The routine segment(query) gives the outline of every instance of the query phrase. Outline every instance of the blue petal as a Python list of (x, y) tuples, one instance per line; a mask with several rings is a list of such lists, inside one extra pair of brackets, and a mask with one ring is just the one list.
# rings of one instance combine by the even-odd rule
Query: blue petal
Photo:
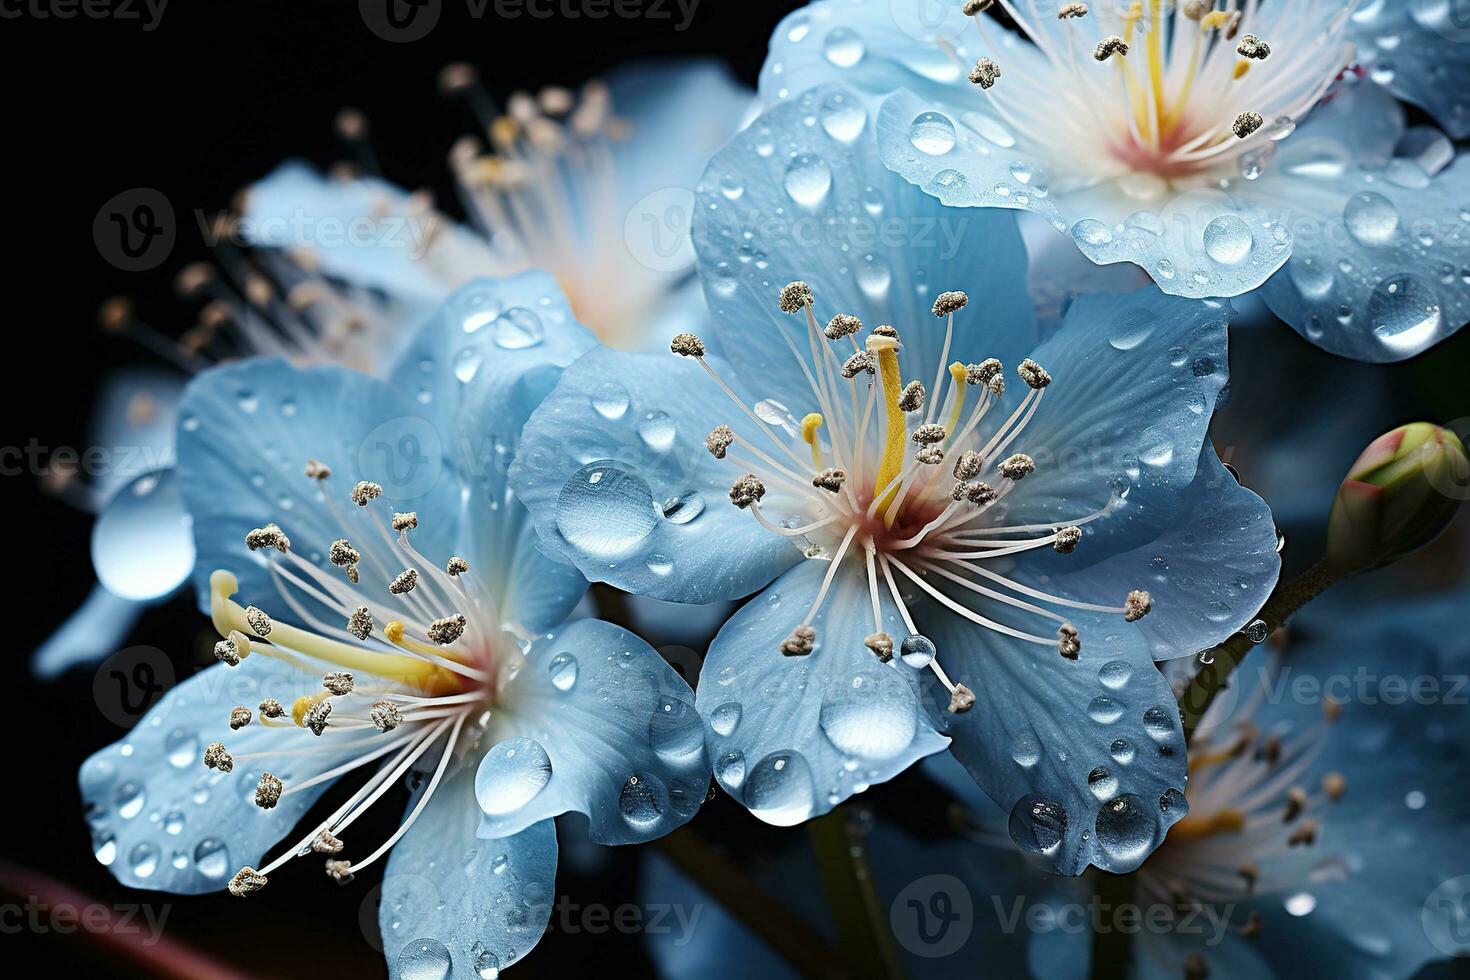
[(1273, 312), (1314, 344), (1346, 357), (1373, 362), (1399, 361), (1420, 353), (1457, 331), (1470, 317), (1470, 284), (1462, 275), (1462, 253), (1470, 242), (1470, 223), (1462, 218), (1470, 191), (1470, 160), (1457, 156), (1446, 164), (1454, 149), (1444, 140), (1442, 158), (1376, 160), (1362, 146), (1363, 132), (1377, 121), (1392, 137), (1403, 132), (1403, 109), (1368, 82), (1345, 88), (1320, 117), (1315, 113), (1283, 146), (1254, 191), (1271, 205), (1296, 236), (1289, 263), (1262, 288), (1262, 295)]
[[(920, 758), (943, 749), (947, 739), (936, 733), (921, 695), (919, 673), (897, 658), (884, 665), (862, 642), (875, 629), (867, 582), (861, 564), (849, 557), (835, 577), (821, 609), (811, 623), (818, 635), (812, 654), (788, 658), (779, 651), (780, 644), (805, 617), (831, 564), (811, 559), (788, 572), (740, 610), (716, 636), (701, 674), (697, 703), (704, 722), (715, 775), (722, 787), (764, 821), (787, 826), (826, 812), (869, 785), (892, 778)], [(887, 597), (883, 601), (884, 631), (899, 639), (908, 633)]]
[(893, 3), (888, 0), (824, 0), (808, 5), (786, 16), (772, 34), (769, 53), (761, 72), (759, 86), (762, 100), (767, 104), (797, 96), (820, 84), (839, 83), (874, 98), (905, 87), (929, 96), (952, 95), (955, 86), (967, 84), (956, 60), (939, 43), (963, 46), (974, 30), (958, 4), (924, 5)]
[(320, 754), (274, 757), (265, 768), (259, 760), (238, 760), (230, 774), (207, 769), (201, 760), (206, 745), (219, 740), (236, 756), (265, 750), (281, 734), (253, 725), (237, 733), (229, 728), (229, 713), (234, 705), (254, 706), (267, 696), (289, 705), (299, 696), (321, 690), (321, 680), (264, 655), (252, 655), (235, 668), (216, 664), (172, 688), (126, 737), (89, 757), (79, 771), (79, 782), (96, 856), (124, 885), (190, 894), (220, 890), (241, 866), (258, 867), (265, 851), (292, 831), (296, 823), (330, 782), (283, 797), (274, 809), (257, 808), (252, 797), (263, 767), (287, 784), (326, 771), (358, 753), (355, 749), (333, 751), (325, 740)]
[[(453, 286), (495, 267), (482, 239), (436, 212), (423, 210), (407, 191), (379, 178), (328, 179), (304, 162), (290, 160), (248, 188), (242, 226), (252, 246), (270, 248), (307, 249), (327, 274), (356, 286), (382, 290), (400, 304), (407, 323), (428, 312)], [(424, 261), (432, 252), (433, 262)]]
[[(946, 205), (973, 208), (1024, 209), (1042, 216), (1059, 232), (1069, 233), (1081, 251), (1098, 264), (1129, 262), (1142, 267), (1167, 293), (1195, 298), (1238, 295), (1253, 290), (1279, 269), (1290, 253), (1291, 236), (1278, 215), (1240, 187), (1204, 187), (1159, 195), (1152, 206), (1140, 209), (1137, 195), (1130, 196), (1113, 181), (1066, 191), (1051, 189), (1044, 156), (1019, 145), (987, 115), (900, 90), (884, 101), (878, 119), (880, 149), (887, 166)], [(920, 133), (938, 128), (953, 134), (938, 144), (920, 137)]]
[(765, 584), (801, 557), (793, 544), (764, 530), (750, 516), (728, 503), (727, 490), (740, 471), (728, 461), (714, 460), (702, 445), (708, 432), (737, 412), (697, 363), (668, 354), (626, 354), (598, 348), (567, 369), (559, 385), (528, 423), (511, 475), (512, 487), (533, 515), (542, 540), (575, 563), (589, 579), (657, 598), (702, 603), (741, 597)]
[(33, 654), (31, 664), (32, 672), (41, 680), (53, 680), (74, 666), (96, 663), (122, 648), (127, 636), (146, 607), (144, 603), (118, 597), (101, 585), (94, 585), (85, 601)]
[[(1144, 637), (1120, 623), (1115, 631), (1086, 631), (1078, 661), (1062, 660), (1054, 648), (1029, 644), (974, 625), (953, 614), (932, 608), (916, 614), (917, 625), (934, 641), (948, 676), (972, 689), (977, 701), (969, 712), (946, 715), (953, 753), (996, 804), (1009, 814), (1009, 833), (1018, 846), (1049, 861), (1060, 874), (1080, 874), (1089, 864), (1117, 873), (1133, 870), (1163, 841), (1166, 830), (1188, 810), (1183, 795), (1187, 765), (1179, 715), (1171, 690), (1156, 668)], [(936, 699), (945, 695), (933, 678), (927, 681)]]
[[(1274, 524), (1264, 502), (1226, 475), (1205, 438), (1210, 415), (1227, 376), (1226, 331), (1229, 307), (1166, 296), (1151, 288), (1121, 297), (1083, 297), (1070, 307), (1061, 329), (1032, 355), (1055, 377), (1036, 413), (1008, 450), (1032, 455), (1038, 469), (995, 506), (991, 525), (1018, 523), (1065, 524), (1109, 506), (1109, 513), (1085, 525), (1076, 553), (1062, 556), (1045, 549), (1017, 554), (1011, 575), (1035, 587), (1079, 601), (1119, 603), (1130, 589), (1148, 589), (1155, 599), (1154, 612), (1131, 628), (1143, 631), (1158, 659), (1190, 655), (1227, 637), (1257, 610), (1279, 573)], [(1074, 621), (1086, 638), (1084, 616)]]
[(812, 287), (819, 325), (839, 311), (857, 316), (869, 327), (896, 324), (903, 335), (905, 360), (931, 373), (938, 364), (946, 329), (930, 310), (938, 292), (967, 290), (971, 304), (955, 316), (954, 356), (979, 360), (989, 355), (1011, 359), (1029, 350), (1037, 338), (1033, 305), (1026, 289), (1026, 251), (1011, 215), (950, 210), (888, 172), (877, 158), (872, 111), (853, 91), (827, 85), (769, 109), (713, 159), (698, 187), (694, 237), (717, 340), (743, 388), (755, 398), (780, 400), (797, 416), (818, 408), (797, 360), (775, 330), (782, 331), (807, 364), (811, 362), (805, 318), (779, 312), (776, 295), (788, 281), (803, 280)]
[(445, 980), (481, 980), (525, 957), (542, 937), (550, 917), (557, 860), (555, 821), (543, 820), (508, 838), (477, 839), (479, 812), (474, 793), (473, 769), (467, 766), (438, 788), (415, 824), (393, 848), (383, 882), (379, 919), (385, 957), (392, 980), (417, 980), (428, 977)]
[[(371, 521), (389, 511), (422, 511), (423, 518), (414, 534), (414, 547), (432, 560), (442, 560), (454, 551), (460, 495), (455, 473), (444, 461), (447, 436), (385, 383), (345, 368), (323, 367), (300, 370), (275, 359), (254, 359), (204, 372), (190, 384), (181, 407), (179, 480), (193, 523), (198, 555), (194, 579), (202, 608), (208, 609), (208, 574), (221, 567), (236, 573), (244, 600), (264, 605), (278, 593), (264, 557), (246, 550), (244, 534), (273, 520), (291, 537), (293, 552), (324, 566), (331, 541), (343, 536), (360, 547), (383, 540)], [(384, 497), (369, 508), (353, 507), (346, 495), (357, 480), (370, 480), (384, 486)], [(396, 571), (373, 560), (360, 563), (364, 589), (381, 594)], [(332, 468), (332, 477), (321, 485), (303, 474), (308, 459), (317, 459)]]
[(585, 592), (586, 581), (575, 567), (542, 552), (527, 512), (508, 487), (508, 471), (516, 455), (522, 426), (571, 362), (596, 343), (591, 332), (577, 322), (555, 281), (542, 272), (528, 272), (499, 280), (477, 279), (451, 294), (416, 335), (389, 375), (400, 392), (414, 392), (422, 412), (432, 421), (468, 494), (464, 501), (462, 554), (494, 595), (501, 599), (506, 614), (533, 633), (547, 630), (565, 620)]
[(1464, 46), (1470, 36), (1463, 12), (1454, 2), (1388, 1), (1360, 5), (1349, 20), (1349, 36), (1357, 41), (1357, 61), (1368, 69), (1373, 80), (1402, 98), (1426, 109), (1455, 140), (1470, 136), (1470, 60), (1465, 56)]
[(575, 810), (589, 816), (592, 840), (604, 844), (640, 843), (664, 835), (690, 819), (706, 797), (709, 773), (701, 727), (689, 686), (642, 640), (615, 625), (595, 620), (578, 620), (536, 641), (516, 675), (499, 693), (501, 708), (485, 740), (490, 746), (480, 763), (474, 786), (484, 816), (478, 832), (481, 837), (505, 837), (555, 815)]

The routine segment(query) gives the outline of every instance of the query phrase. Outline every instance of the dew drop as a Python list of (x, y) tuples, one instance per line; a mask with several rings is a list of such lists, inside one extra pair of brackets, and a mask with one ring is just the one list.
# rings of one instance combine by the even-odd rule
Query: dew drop
[(824, 201), (832, 185), (832, 173), (827, 163), (819, 157), (812, 154), (800, 154), (787, 167), (783, 182), (784, 188), (793, 201), (807, 207), (816, 207)]
[(625, 821), (637, 831), (646, 832), (657, 826), (661, 820), (668, 801), (667, 795), (661, 783), (651, 775), (641, 773), (630, 776), (620, 792), (618, 801), (619, 811)]
[(900, 646), (900, 653), (903, 661), (906, 665), (918, 669), (926, 667), (933, 661), (937, 651), (934, 643), (928, 638), (920, 634), (910, 634), (903, 639)]
[(1010, 814), (1008, 828), (1012, 840), (1024, 850), (1034, 853), (1045, 853), (1055, 848), (1065, 836), (1069, 816), (1062, 804), (1031, 793), (1017, 801)]
[(839, 68), (850, 68), (862, 60), (866, 52), (864, 43), (858, 32), (846, 27), (839, 27), (827, 32), (824, 43), (824, 54), (828, 61)]
[(599, 386), (591, 397), (591, 404), (598, 415), (609, 420), (617, 420), (625, 415), (629, 406), (629, 395), (623, 386), (615, 382), (606, 382)]
[(1343, 218), (1349, 232), (1359, 243), (1369, 247), (1385, 245), (1393, 240), (1400, 226), (1400, 215), (1392, 203), (1382, 195), (1371, 191), (1354, 194), (1344, 207)]
[(690, 490), (675, 497), (671, 497), (664, 502), (662, 512), (665, 519), (675, 524), (681, 525), (688, 524), (701, 515), (705, 509), (705, 502), (702, 494), (694, 490)]
[(230, 857), (227, 845), (220, 838), (208, 837), (200, 841), (194, 849), (193, 858), (196, 869), (207, 878), (214, 880), (222, 879), (233, 870), (230, 864)]
[(896, 756), (911, 744), (917, 728), (915, 713), (905, 697), (907, 690), (897, 690), (890, 671), (880, 674), (859, 675), (847, 689), (836, 692), (823, 704), (819, 713), (819, 724), (829, 740), (840, 752), (868, 759), (887, 759)]
[(545, 331), (540, 317), (528, 309), (516, 307), (505, 312), (495, 321), (494, 338), (496, 345), (503, 349), (512, 350), (525, 349), (539, 345), (544, 339)]
[(676, 432), (676, 427), (671, 417), (664, 411), (654, 411), (646, 414), (638, 426), (638, 432), (645, 445), (656, 452), (665, 452), (673, 445)]
[(404, 980), (446, 980), (451, 975), (452, 963), (450, 953), (442, 943), (431, 938), (421, 938), (413, 941), (403, 947), (398, 956), (396, 966), (396, 974)]
[(911, 144), (921, 152), (931, 156), (938, 156), (950, 152), (956, 144), (956, 134), (954, 126), (950, 119), (942, 113), (927, 111), (916, 117), (911, 124), (909, 135)]
[(660, 759), (673, 764), (685, 763), (699, 755), (703, 762), (704, 733), (702, 720), (693, 706), (678, 698), (664, 697), (656, 706), (649, 720), (648, 736), (650, 745)]
[(536, 741), (523, 737), (512, 737), (493, 746), (481, 761), (475, 776), (475, 793), (482, 811), (489, 816), (500, 816), (520, 810), (544, 789), (552, 774), (551, 762), (544, 748)]
[(1090, 719), (1099, 724), (1112, 724), (1122, 717), (1123, 711), (1123, 706), (1113, 698), (1105, 695), (1093, 698), (1088, 707), (1087, 712)]
[(570, 653), (563, 652), (555, 655), (546, 666), (552, 684), (557, 690), (565, 692), (570, 690), (575, 686), (579, 672), (579, 665), (575, 656)]
[(1106, 802), (1099, 810), (1096, 822), (1097, 841), (1105, 853), (1114, 861), (1132, 863), (1144, 857), (1152, 848), (1158, 824), (1150, 811), (1135, 794), (1126, 794)]
[(1386, 347), (1397, 352), (1411, 352), (1426, 346), (1436, 335), (1443, 325), (1442, 312), (1437, 295), (1419, 279), (1409, 275), (1400, 275), (1384, 280), (1374, 289), (1368, 300), (1367, 313), (1375, 338)]
[(1253, 237), (1248, 224), (1238, 216), (1232, 214), (1215, 217), (1204, 229), (1203, 238), (1206, 254), (1215, 262), (1226, 265), (1237, 265), (1249, 255), (1253, 244)]
[(563, 486), (558, 497), (556, 516), (558, 530), (572, 546), (591, 555), (609, 557), (628, 551), (648, 536), (656, 528), (657, 516), (648, 484), (640, 477), (624, 470), (611, 461), (603, 460), (581, 467)]
[(744, 710), (739, 702), (731, 701), (720, 705), (712, 712), (710, 718), (711, 726), (716, 733), (721, 736), (729, 736), (737, 729)]
[(753, 814), (773, 825), (788, 826), (803, 822), (812, 814), (815, 801), (813, 780), (809, 762), (796, 750), (780, 750), (767, 755), (751, 768), (744, 782), (743, 801)]

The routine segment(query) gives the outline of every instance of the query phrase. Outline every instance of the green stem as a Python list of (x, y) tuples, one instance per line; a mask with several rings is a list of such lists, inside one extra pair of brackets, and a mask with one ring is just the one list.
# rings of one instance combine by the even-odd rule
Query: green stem
[(660, 839), (656, 846), (726, 910), (755, 933), (803, 976), (836, 980), (849, 975), (838, 952), (820, 936), (808, 928), (740, 869), (686, 826)]
[[(1207, 662), (1179, 699), (1186, 741), (1191, 739), (1199, 723), (1227, 679), (1254, 644), (1244, 632), (1238, 632), (1219, 645), (1201, 654), (1201, 659)], [(1283, 625), (1292, 614), (1334, 584), (1342, 576), (1321, 559), (1292, 581), (1277, 586), (1256, 617), (1264, 623), (1266, 635)]]
[(880, 903), (862, 840), (841, 809), (834, 810), (807, 823), (808, 832), (818, 864), (837, 931), (839, 946), (847, 955), (848, 976), (870, 978), (903, 978), (904, 974), (888, 921)]
[(1118, 928), (1118, 910), (1131, 904), (1134, 900), (1135, 880), (1131, 874), (1117, 874), (1098, 872), (1095, 890), (1097, 902), (1095, 929), (1092, 940), (1090, 980), (1122, 980), (1128, 973), (1131, 934)]

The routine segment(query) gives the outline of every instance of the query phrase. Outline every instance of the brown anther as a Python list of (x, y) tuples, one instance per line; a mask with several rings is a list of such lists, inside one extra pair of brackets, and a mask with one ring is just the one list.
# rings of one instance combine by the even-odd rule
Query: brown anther
[(331, 701), (323, 700), (307, 709), (302, 717), (302, 724), (317, 736), (321, 736), (324, 731), (328, 726), (328, 720), (332, 710)]
[(466, 560), (459, 556), (452, 556), (446, 563), (446, 572), (452, 577), (456, 577), (469, 571), (470, 566)]
[(263, 638), (269, 635), (273, 627), (273, 623), (270, 617), (262, 610), (252, 605), (245, 610), (245, 618), (247, 623), (256, 635)]
[(778, 298), (779, 309), (784, 312), (790, 314), (798, 313), (815, 301), (810, 287), (804, 281), (794, 281), (789, 283), (781, 289)]
[(258, 711), (261, 717), (274, 719), (285, 716), (285, 709), (279, 701), (271, 698), (265, 698), (258, 704)]
[(936, 423), (928, 423), (919, 426), (912, 432), (911, 438), (914, 443), (921, 445), (933, 445), (941, 442), (947, 437), (947, 431), (943, 425)]
[(995, 358), (989, 358), (977, 364), (966, 365), (966, 383), (972, 385), (988, 385), (995, 379), (1000, 377), (1003, 367), (1000, 361)]
[(227, 884), (227, 890), (233, 897), (244, 897), (263, 888), (268, 882), (267, 877), (247, 866), (240, 869)]
[(308, 478), (319, 481), (323, 481), (329, 478), (331, 474), (331, 470), (329, 466), (315, 459), (309, 459), (306, 464), (305, 469), (305, 474)]
[(232, 730), (237, 730), (248, 725), (251, 721), (253, 716), (249, 708), (242, 706), (237, 706), (231, 709), (229, 720), (229, 725)]
[(256, 805), (264, 809), (270, 809), (275, 807), (279, 801), (283, 787), (282, 781), (274, 775), (268, 772), (263, 772), (257, 784), (254, 798)]
[(990, 58), (980, 58), (969, 72), (968, 79), (982, 89), (987, 90), (993, 86), (1002, 74), (1000, 66)]
[(347, 540), (342, 537), (333, 541), (329, 547), (328, 558), (333, 565), (345, 568), (356, 564), (361, 558), (361, 554), (349, 544)]
[(393, 514), (391, 521), (391, 525), (394, 531), (403, 531), (416, 529), (418, 525), (418, 520), (416, 512), (402, 512)]
[(1088, 6), (1084, 3), (1066, 3), (1061, 6), (1056, 17), (1060, 20), (1071, 19), (1075, 19), (1083, 17), (1088, 13)]
[(872, 355), (866, 351), (857, 351), (846, 359), (840, 370), (843, 379), (851, 380), (861, 373), (865, 372), (870, 374), (874, 373), (874, 363)]
[(340, 885), (348, 884), (353, 880), (354, 876), (351, 870), (351, 863), (347, 860), (327, 860), (325, 864), (325, 871), (327, 875)]
[(389, 586), (390, 594), (401, 595), (411, 592), (416, 586), (418, 579), (418, 574), (416, 570), (410, 568), (403, 571), (393, 579)]
[(1232, 131), (1238, 138), (1245, 139), (1260, 129), (1264, 124), (1264, 118), (1256, 111), (1247, 111), (1239, 114), (1230, 126)]
[(812, 479), (812, 483), (815, 487), (826, 490), (834, 494), (840, 492), (847, 478), (845, 471), (837, 468), (828, 468), (817, 473)]
[(1317, 822), (1311, 819), (1305, 819), (1287, 839), (1288, 845), (1293, 847), (1300, 846), (1310, 846), (1316, 843), (1319, 828)]
[(918, 380), (912, 380), (903, 388), (898, 401), (898, 407), (905, 412), (915, 412), (922, 409), (925, 399), (926, 391), (922, 382)]
[(1059, 646), (1059, 653), (1063, 658), (1077, 661), (1081, 646), (1078, 630), (1070, 624), (1064, 624), (1058, 628)]
[(1145, 590), (1133, 590), (1128, 593), (1124, 605), (1124, 617), (1126, 622), (1134, 622), (1142, 618), (1151, 611), (1151, 595)]
[(1269, 46), (1253, 34), (1247, 33), (1240, 40), (1236, 50), (1239, 55), (1247, 59), (1264, 60), (1269, 56), (1271, 50)]
[(349, 498), (360, 507), (365, 507), (368, 502), (381, 496), (384, 489), (378, 484), (368, 481), (358, 481), (349, 493)]
[(428, 638), (439, 645), (450, 645), (460, 638), (464, 632), (467, 625), (466, 617), (460, 613), (434, 620), (430, 625), (427, 631)]
[(327, 854), (334, 855), (340, 853), (344, 846), (342, 841), (325, 829), (320, 831), (311, 844), (312, 851), (319, 854)]
[(694, 334), (685, 332), (678, 334), (671, 339), (670, 346), (672, 353), (685, 357), (703, 358), (707, 352), (705, 346), (700, 338)]
[(1055, 533), (1054, 550), (1060, 553), (1067, 554), (1073, 552), (1080, 542), (1082, 535), (1081, 528), (1074, 526), (1066, 526), (1058, 529)]
[(288, 553), (290, 546), (290, 541), (279, 526), (273, 523), (268, 523), (263, 527), (253, 529), (245, 535), (245, 542), (249, 551), (254, 551), (264, 548), (274, 548), (282, 553)]
[(957, 683), (951, 694), (951, 700), (948, 708), (949, 712), (956, 714), (967, 712), (973, 708), (976, 699), (974, 693), (962, 683)]
[(1014, 481), (1020, 480), (1035, 471), (1036, 465), (1033, 459), (1025, 454), (1018, 453), (1011, 456), (1001, 462), (997, 467), (1001, 475)]
[(360, 606), (355, 608), (349, 617), (346, 626), (347, 631), (360, 640), (366, 640), (373, 630), (374, 622), (368, 607)]
[(838, 340), (855, 334), (861, 330), (862, 324), (858, 317), (843, 313), (839, 313), (833, 316), (823, 331), (825, 336), (831, 340)]
[(204, 764), (207, 768), (214, 769), (224, 773), (232, 772), (234, 763), (232, 756), (221, 742), (213, 742), (206, 746), (203, 757)]
[(1099, 42), (1094, 51), (1094, 59), (1100, 62), (1105, 61), (1114, 54), (1126, 56), (1129, 50), (1129, 45), (1119, 36), (1111, 35)]
[(893, 656), (893, 638), (885, 632), (876, 632), (864, 637), (864, 645), (874, 653), (880, 661), (886, 663), (891, 661)]
[(716, 459), (724, 459), (730, 446), (734, 442), (735, 434), (729, 425), (721, 424), (712, 429), (706, 438), (705, 443), (706, 448)]
[(1289, 823), (1296, 819), (1306, 808), (1308, 800), (1307, 794), (1301, 787), (1293, 786), (1288, 790), (1285, 809), (1283, 816), (1283, 822)]
[(802, 656), (809, 655), (813, 650), (817, 632), (810, 625), (798, 625), (780, 645), (780, 652), (787, 656)]
[(973, 450), (964, 450), (956, 461), (953, 470), (953, 474), (958, 481), (970, 481), (983, 470), (984, 458), (977, 452)]
[(336, 671), (325, 674), (322, 680), (323, 687), (335, 696), (342, 696), (350, 693), (353, 688), (354, 682), (352, 673), (342, 671)]
[(758, 502), (764, 495), (766, 491), (762, 482), (752, 474), (748, 474), (737, 479), (731, 487), (729, 493), (729, 498), (736, 507), (744, 509)]
[(1043, 389), (1051, 383), (1052, 379), (1049, 373), (1033, 360), (1026, 358), (1018, 365), (1017, 374), (1033, 389)]
[(1347, 780), (1342, 773), (1334, 771), (1326, 774), (1322, 780), (1322, 789), (1332, 803), (1338, 802), (1346, 792), (1347, 786)]
[(369, 716), (374, 725), (381, 731), (386, 732), (395, 729), (402, 721), (402, 715), (398, 706), (391, 701), (383, 700), (374, 703), (370, 709)]

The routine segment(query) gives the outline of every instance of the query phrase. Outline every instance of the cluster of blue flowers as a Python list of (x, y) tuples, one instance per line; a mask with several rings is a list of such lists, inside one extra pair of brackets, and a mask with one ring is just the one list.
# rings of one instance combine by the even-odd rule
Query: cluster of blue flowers
[[(1464, 674), (1464, 591), (1357, 589), (1302, 616), (1285, 650), (1263, 645), (1282, 568), (1282, 527), (1319, 536), (1335, 486), (1360, 448), (1399, 419), (1374, 366), (1318, 357), (1331, 374), (1305, 379), (1265, 309), (1324, 351), (1369, 363), (1422, 353), (1470, 320), (1470, 167), (1453, 141), (1470, 133), (1470, 53), (1441, 4), (1144, 0), (1127, 5), (956, 0), (943, 11), (884, 0), (820, 0), (779, 23), (755, 95), (705, 63), (631, 70), (581, 91), (517, 96), (489, 128), (492, 147), (459, 146), (452, 158), (472, 222), (459, 226), (380, 178), (329, 178), (289, 163), (248, 192), (256, 228), (288, 213), (422, 223), (414, 248), (256, 245), (277, 278), (245, 283), (230, 301), (241, 348), (178, 385), (144, 383), (162, 466), (98, 488), (97, 592), (36, 659), (45, 674), (113, 649), (143, 608), (190, 584), (219, 634), (214, 664), (173, 688), (129, 735), (86, 760), (79, 777), (98, 859), (129, 886), (250, 896), (311, 863), (341, 883), (386, 860), (380, 924), (393, 977), (493, 977), (532, 950), (550, 917), (560, 814), (583, 813), (597, 844), (644, 844), (678, 829), (719, 789), (768, 824), (801, 825), (919, 764), (964, 810), (914, 815), (934, 836), (878, 825), (875, 879), (885, 902), (917, 876), (949, 876), (988, 910), (942, 958), (908, 946), (909, 974), (1088, 975), (1090, 932), (1022, 929), (988, 917), (990, 895), (1054, 910), (1087, 903), (1099, 872), (1127, 875), (1139, 904), (1229, 911), (1212, 930), (1162, 929), (1133, 944), (1135, 976), (1406, 975), (1469, 944), (1420, 924), (1427, 897), (1463, 857), (1465, 715), (1448, 704), (1327, 695), (1306, 706), (1272, 686), (1282, 672)], [(717, 910), (692, 943), (650, 945), (669, 977), (792, 972), (745, 924)], [(634, 631), (595, 618), (589, 582), (630, 593), (644, 620), (715, 618), (696, 689)], [(637, 248), (628, 214), (692, 206), (689, 242), (667, 255)], [(1201, 717), (1180, 706), (1219, 650), (1244, 642), (1245, 666)], [(361, 841), (354, 822), (406, 780), (411, 793), (398, 831)], [(664, 901), (709, 902), (700, 883), (650, 863), (644, 886)], [(1222, 461), (1215, 445), (1245, 444), (1247, 483)], [(351, 793), (329, 814), (312, 805), (338, 781)], [(799, 854), (786, 885), (803, 899)], [(460, 67), (448, 87), (479, 85)]]

